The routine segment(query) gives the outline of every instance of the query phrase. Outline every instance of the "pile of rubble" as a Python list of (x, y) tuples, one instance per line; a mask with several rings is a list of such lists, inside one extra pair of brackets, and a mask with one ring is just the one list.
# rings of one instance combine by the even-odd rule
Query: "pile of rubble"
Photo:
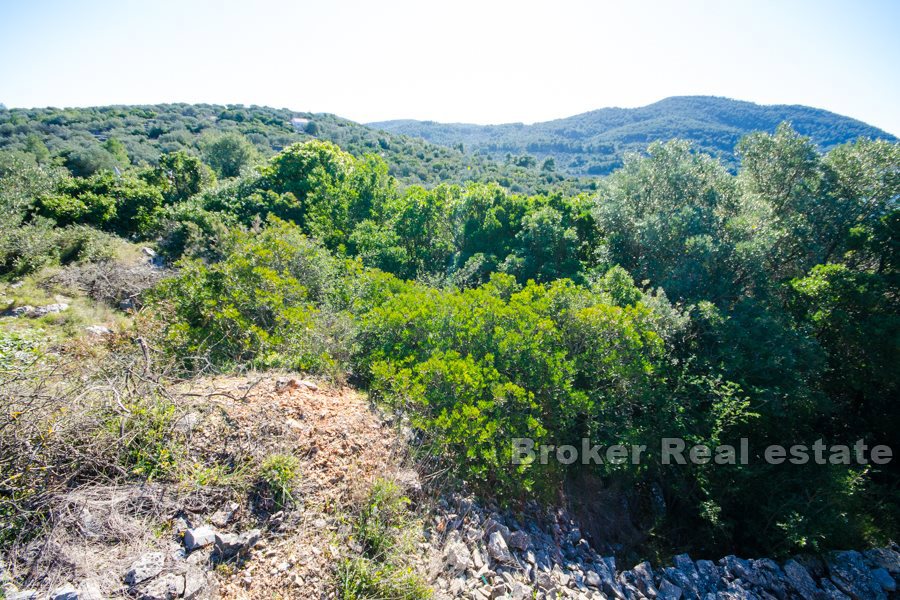
[(563, 512), (541, 515), (534, 506), (532, 516), (517, 519), (484, 509), (469, 499), (457, 499), (442, 504), (430, 533), (428, 554), (433, 557), (428, 566), (438, 599), (463, 598), (478, 600), (510, 599), (515, 600), (568, 598), (582, 600), (618, 599), (623, 600), (735, 600), (739, 599), (874, 600), (892, 598), (897, 589), (895, 579), (900, 572), (900, 556), (897, 546), (863, 552), (850, 551), (834, 553), (823, 559), (803, 558), (789, 560), (781, 565), (770, 559), (749, 560), (730, 555), (718, 561), (694, 560), (685, 554), (674, 557), (674, 565), (654, 569), (647, 561), (620, 572), (614, 556), (602, 556), (592, 548), (573, 521)]
[[(180, 598), (187, 600), (201, 600), (218, 597), (214, 580), (208, 572), (216, 565), (239, 559), (244, 556), (260, 541), (261, 531), (257, 529), (240, 534), (234, 533), (220, 533), (210, 526), (205, 525), (186, 529), (178, 534), (182, 539), (184, 544), (173, 544), (168, 552), (158, 551), (144, 552), (133, 560), (120, 578), (121, 587), (113, 592), (117, 596), (125, 595), (143, 600), (174, 600)], [(100, 581), (90, 578), (82, 581), (77, 585), (67, 583), (52, 590), (49, 594), (49, 600), (101, 600), (105, 598)], [(40, 596), (36, 590), (18, 591), (7, 585), (6, 600), (37, 600), (48, 596)], [(186, 524), (183, 518), (179, 518), (180, 524)]]

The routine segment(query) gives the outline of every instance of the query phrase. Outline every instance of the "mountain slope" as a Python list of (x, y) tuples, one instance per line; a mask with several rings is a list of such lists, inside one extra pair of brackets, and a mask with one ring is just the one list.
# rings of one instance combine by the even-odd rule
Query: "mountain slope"
[(333, 142), (353, 155), (378, 154), (388, 163), (391, 174), (403, 184), (419, 184), (430, 186), (446, 182), (495, 181), (517, 192), (537, 193), (561, 185), (581, 185), (577, 182), (564, 182), (560, 174), (541, 172), (537, 168), (498, 163), (487, 158), (466, 155), (456, 149), (428, 143), (420, 139), (380, 131), (331, 114), (300, 112), (261, 106), (194, 104), (178, 104), (65, 108), (0, 109), (0, 150), (31, 151), (35, 144), (44, 146), (49, 157), (56, 162), (65, 163), (71, 155), (112, 160), (107, 154), (105, 146), (112, 140), (121, 144), (128, 160), (118, 166), (156, 164), (161, 153), (183, 150), (199, 153), (206, 137), (228, 132), (238, 132), (248, 138), (265, 157), (293, 143), (316, 138)]
[(508, 154), (531, 154), (540, 161), (553, 158), (557, 170), (579, 175), (607, 173), (620, 165), (625, 152), (644, 151), (651, 141), (675, 138), (689, 139), (700, 150), (718, 157), (731, 166), (735, 163), (734, 148), (740, 138), (753, 131), (773, 131), (782, 121), (790, 121), (797, 131), (810, 137), (824, 150), (860, 137), (896, 140), (894, 136), (860, 121), (823, 110), (799, 105), (764, 105), (718, 97), (685, 96), (668, 98), (644, 107), (631, 109), (606, 108), (556, 120), (528, 125), (519, 123), (483, 126), (467, 124), (445, 124), (428, 121), (401, 120), (372, 123), (368, 125), (390, 132), (422, 138), (429, 142), (450, 146), (462, 144), (466, 150), (502, 159)]

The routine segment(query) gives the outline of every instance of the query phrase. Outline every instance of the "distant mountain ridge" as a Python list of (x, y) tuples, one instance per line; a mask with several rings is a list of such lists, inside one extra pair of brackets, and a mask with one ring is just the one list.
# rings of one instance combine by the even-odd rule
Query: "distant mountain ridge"
[(782, 121), (789, 121), (798, 132), (811, 138), (823, 151), (863, 136), (897, 141), (895, 136), (861, 121), (820, 109), (799, 105), (764, 105), (714, 96), (679, 96), (668, 98), (641, 108), (605, 108), (565, 118), (528, 125), (517, 123), (495, 125), (447, 124), (430, 121), (400, 120), (368, 123), (373, 127), (393, 133), (422, 138), (426, 141), (447, 146), (463, 146), (466, 152), (486, 154), (495, 159), (516, 160), (518, 155), (529, 154), (539, 161), (553, 158), (557, 170), (575, 175), (603, 175), (620, 166), (624, 153), (644, 150), (651, 141), (678, 138), (690, 140), (697, 149), (717, 157), (730, 166), (736, 163), (734, 148), (742, 136), (755, 131), (773, 131)]

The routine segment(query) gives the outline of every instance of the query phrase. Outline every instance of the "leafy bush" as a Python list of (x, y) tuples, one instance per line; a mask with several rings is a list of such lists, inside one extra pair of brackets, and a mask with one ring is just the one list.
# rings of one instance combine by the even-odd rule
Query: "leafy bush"
[(197, 368), (209, 362), (217, 366), (251, 365), (261, 367), (274, 367), (337, 374), (339, 360), (347, 354), (343, 321), (327, 309), (337, 292), (339, 265), (320, 244), (305, 237), (298, 228), (273, 217), (266, 228), (257, 234), (234, 232), (228, 243), (228, 253), (222, 262), (206, 265), (194, 259), (182, 262), (179, 276), (164, 281), (150, 298), (151, 304), (164, 323), (164, 344), (189, 367)]
[(96, 263), (111, 260), (115, 255), (117, 241), (115, 237), (87, 226), (75, 226), (58, 230), (57, 244), (59, 248), (59, 262), (64, 265), (75, 263)]
[(19, 277), (35, 272), (46, 266), (62, 264), (98, 262), (112, 258), (115, 253), (116, 241), (114, 237), (87, 226), (72, 226), (64, 228), (55, 228), (52, 223), (41, 218), (18, 228), (9, 230), (0, 230), (0, 275), (9, 275)]
[(202, 149), (205, 162), (222, 178), (228, 178), (237, 177), (257, 159), (259, 153), (250, 141), (238, 132), (226, 132), (206, 138), (202, 142)]
[(85, 179), (77, 178), (63, 181), (55, 192), (38, 198), (35, 207), (36, 214), (52, 219), (60, 225), (85, 224), (126, 235), (133, 233), (143, 236), (148, 233), (153, 223), (153, 212), (163, 204), (163, 197), (159, 189), (134, 176), (118, 176), (109, 172), (101, 172)]
[(233, 224), (234, 219), (223, 213), (207, 211), (193, 202), (184, 202), (163, 208), (156, 213), (153, 234), (158, 240), (157, 244), (163, 256), (173, 262), (184, 256), (212, 260), (221, 258), (221, 245), (228, 233), (228, 225)]
[(655, 315), (641, 304), (623, 307), (613, 305), (608, 298), (561, 281), (546, 287), (532, 283), (520, 288), (511, 277), (496, 275), (484, 287), (461, 291), (439, 292), (420, 288), (394, 296), (364, 316), (360, 337), (361, 373), (371, 373), (372, 396), (388, 402), (425, 431), (436, 453), (450, 457), (459, 475), (478, 488), (515, 496), (534, 487), (547, 493), (558, 485), (562, 474), (555, 466), (512, 465), (512, 438), (532, 438), (535, 442), (572, 443), (589, 436), (621, 441), (650, 436), (660, 424), (655, 421), (673, 400), (663, 401), (665, 389), (655, 382), (665, 372), (663, 339), (654, 331)]
[(111, 172), (117, 168), (124, 167), (127, 162), (127, 157), (117, 156), (98, 144), (92, 144), (85, 147), (66, 149), (62, 154), (63, 162), (72, 174), (78, 177), (87, 177), (103, 171)]
[(20, 225), (31, 209), (36, 198), (53, 192), (65, 176), (65, 170), (61, 168), (37, 164), (31, 156), (22, 152), (0, 152), (0, 208), (5, 218), (0, 226), (0, 231), (10, 230)]
[(215, 183), (215, 176), (208, 166), (204, 165), (198, 158), (183, 151), (178, 151), (162, 155), (157, 166), (141, 175), (147, 182), (160, 189), (167, 204), (185, 201), (198, 194), (205, 188)]

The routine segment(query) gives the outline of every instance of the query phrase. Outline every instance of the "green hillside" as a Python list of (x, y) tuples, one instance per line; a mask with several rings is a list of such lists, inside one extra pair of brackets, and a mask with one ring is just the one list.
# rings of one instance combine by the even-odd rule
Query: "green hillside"
[(420, 184), (430, 186), (443, 182), (481, 181), (496, 182), (515, 191), (535, 193), (560, 184), (564, 178), (559, 174), (542, 172), (536, 167), (496, 163), (488, 158), (467, 156), (458, 150), (428, 143), (418, 139), (376, 130), (330, 114), (316, 114), (258, 106), (197, 104), (165, 104), (159, 105), (71, 108), (0, 109), (0, 150), (17, 150), (31, 152), (33, 148), (45, 148), (49, 158), (66, 166), (77, 175), (87, 175), (103, 168), (156, 165), (161, 154), (185, 150), (191, 153), (201, 153), (205, 142), (218, 135), (237, 132), (249, 140), (261, 155), (270, 156), (293, 143), (315, 139), (330, 141), (354, 155), (377, 154), (388, 163), (391, 174), (403, 184)]
[(735, 165), (735, 146), (741, 137), (755, 131), (773, 132), (780, 122), (789, 121), (797, 132), (811, 138), (822, 151), (861, 137), (894, 141), (893, 135), (859, 121), (823, 110), (799, 105), (762, 105), (719, 97), (687, 96), (668, 98), (644, 107), (631, 109), (605, 108), (562, 119), (528, 125), (517, 123), (498, 125), (445, 124), (428, 121), (401, 120), (371, 123), (372, 127), (398, 134), (423, 138), (429, 142), (457, 148), (460, 143), (469, 153), (485, 155), (511, 163), (522, 162), (520, 154), (531, 154), (539, 164), (552, 157), (556, 170), (576, 175), (605, 175), (621, 165), (625, 152), (642, 152), (651, 141), (677, 138), (691, 141), (697, 149), (714, 156), (730, 167)]

